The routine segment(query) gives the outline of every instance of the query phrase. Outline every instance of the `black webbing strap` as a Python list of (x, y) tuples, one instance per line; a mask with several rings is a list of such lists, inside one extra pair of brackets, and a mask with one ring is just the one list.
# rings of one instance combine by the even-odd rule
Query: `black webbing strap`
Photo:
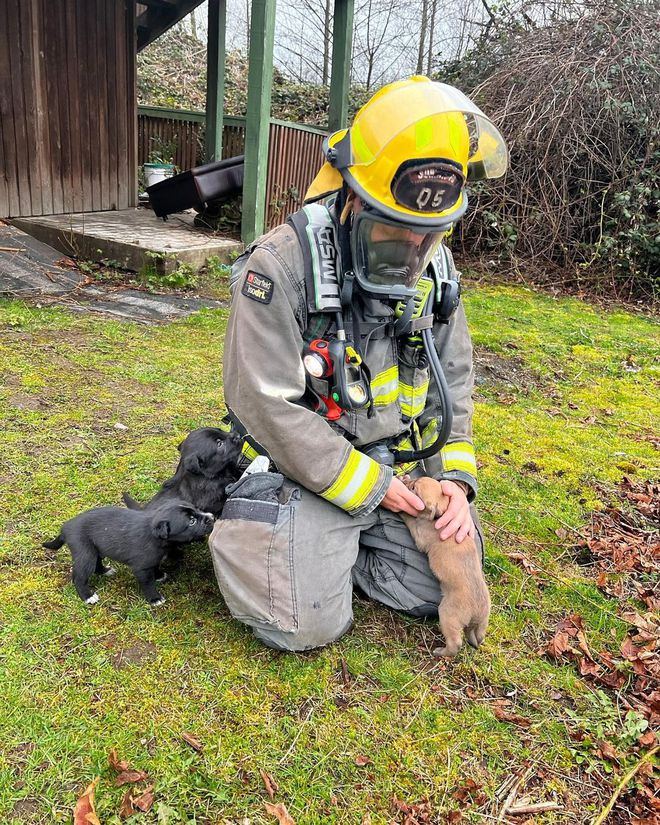
[(288, 217), (287, 221), (293, 228), (296, 233), (302, 252), (308, 311), (312, 313), (317, 312), (316, 301), (316, 292), (314, 280), (313, 260), (310, 247), (310, 243), (306, 231), (309, 221), (307, 214), (301, 209)]

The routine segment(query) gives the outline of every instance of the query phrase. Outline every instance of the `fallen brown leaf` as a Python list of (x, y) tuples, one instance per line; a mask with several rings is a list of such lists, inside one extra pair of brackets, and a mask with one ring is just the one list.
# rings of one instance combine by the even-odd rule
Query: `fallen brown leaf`
[(203, 752), (203, 745), (200, 740), (191, 734), (185, 731), (181, 733), (181, 738), (196, 751), (199, 752)]
[(373, 764), (373, 761), (369, 757), (362, 755), (358, 755), (354, 761), (356, 766), (362, 767), (364, 766)]
[(654, 745), (657, 741), (657, 737), (654, 731), (649, 730), (639, 736), (637, 740), (640, 745), (645, 747)]
[(74, 810), (74, 825), (101, 825), (96, 813), (94, 800), (95, 790), (100, 778), (96, 777), (88, 786), (76, 803)]
[(147, 787), (141, 795), (132, 800), (134, 806), (139, 810), (146, 813), (150, 810), (154, 802), (153, 785)]
[(508, 558), (517, 563), (530, 575), (534, 577), (538, 576), (540, 571), (524, 554), (517, 552), (506, 553)]
[(126, 761), (119, 761), (117, 754), (116, 749), (112, 749), (109, 754), (108, 757), (109, 766), (113, 769), (118, 772), (124, 771), (129, 769), (129, 763)]
[(510, 713), (500, 706), (496, 705), (493, 708), (493, 712), (496, 718), (500, 721), (509, 722), (523, 728), (529, 728), (533, 724), (531, 720), (523, 717), (515, 713)]
[(402, 812), (405, 816), (403, 821), (404, 825), (431, 825), (433, 812), (432, 806), (428, 800), (424, 799), (417, 803), (407, 803), (393, 796), (392, 801), (395, 808)]
[(121, 819), (127, 819), (135, 813), (135, 809), (133, 805), (132, 800), (131, 790), (129, 788), (125, 793), (122, 799), (121, 805), (118, 814)]
[(120, 773), (115, 779), (115, 785), (118, 787), (124, 785), (146, 780), (149, 776), (145, 771), (131, 769), (129, 763), (124, 760), (119, 760), (115, 749), (110, 751), (108, 759), (110, 767)]
[(351, 675), (346, 662), (343, 657), (341, 660), (341, 671), (343, 684), (346, 686), (349, 686), (351, 682)]
[(511, 713), (502, 706), (510, 704), (506, 699), (501, 699), (493, 703), (493, 713), (500, 722), (509, 722), (521, 728), (528, 728), (532, 723), (532, 719), (525, 719), (525, 717), (515, 713)]
[(146, 772), (139, 770), (127, 770), (121, 772), (115, 779), (115, 785), (119, 787), (126, 784), (130, 784), (142, 781), (148, 779), (148, 775)]
[(468, 778), (451, 794), (452, 798), (460, 802), (465, 802), (470, 801), (478, 804), (481, 796), (479, 792), (482, 787), (482, 785), (470, 778)]
[(619, 755), (613, 745), (605, 740), (598, 742), (598, 746), (596, 750), (597, 755), (610, 761), (619, 763)]
[(259, 771), (267, 792), (270, 799), (274, 799), (275, 794), (278, 790), (278, 786), (274, 779), (263, 769), (259, 768)]
[(265, 803), (266, 811), (277, 818), (280, 825), (295, 825), (295, 821), (291, 817), (283, 803), (279, 803), (276, 805), (269, 803)]

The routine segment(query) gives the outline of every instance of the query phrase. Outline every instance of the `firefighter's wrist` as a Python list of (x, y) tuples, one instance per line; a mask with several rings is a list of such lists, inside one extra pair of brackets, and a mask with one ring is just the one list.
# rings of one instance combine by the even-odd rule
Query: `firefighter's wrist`
[(457, 485), (465, 494), (467, 499), (467, 497), (470, 492), (470, 488), (468, 484), (464, 481), (458, 480), (453, 480), (453, 483)]
[(451, 481), (457, 484), (465, 492), (468, 503), (472, 503), (476, 497), (477, 489), (477, 482), (472, 476), (462, 471), (457, 471), (453, 470), (440, 473), (433, 477), (440, 481)]

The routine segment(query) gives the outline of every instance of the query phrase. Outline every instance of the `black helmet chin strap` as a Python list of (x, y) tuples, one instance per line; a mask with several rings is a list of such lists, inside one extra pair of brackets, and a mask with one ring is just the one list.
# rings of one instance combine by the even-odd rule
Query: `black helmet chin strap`
[(335, 206), (337, 230), (337, 236), (340, 254), (341, 269), (340, 280), (342, 283), (346, 272), (352, 271), (353, 267), (352, 255), (350, 237), (352, 222), (352, 215), (343, 221), (341, 219), (350, 195), (350, 191), (348, 185), (344, 183), (335, 200)]

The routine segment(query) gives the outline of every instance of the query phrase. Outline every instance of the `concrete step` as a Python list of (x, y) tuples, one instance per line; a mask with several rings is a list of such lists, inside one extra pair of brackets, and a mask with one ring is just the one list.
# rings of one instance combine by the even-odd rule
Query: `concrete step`
[(20, 299), (42, 306), (58, 306), (77, 312), (95, 312), (141, 323), (163, 322), (188, 315), (204, 307), (219, 308), (227, 306), (224, 302), (190, 296), (150, 293), (118, 286), (104, 286), (93, 283), (77, 270), (66, 268), (67, 260), (60, 252), (17, 228), (0, 222), (0, 297)]
[(119, 267), (139, 271), (150, 265), (161, 273), (171, 272), (181, 264), (190, 264), (196, 272), (204, 265), (208, 257), (213, 256), (228, 264), (243, 250), (243, 245), (238, 241), (222, 237), (193, 226), (194, 212), (186, 212), (173, 215), (166, 221), (159, 219), (149, 208), (57, 215), (12, 219), (11, 224), (63, 253), (81, 260), (108, 261)]

